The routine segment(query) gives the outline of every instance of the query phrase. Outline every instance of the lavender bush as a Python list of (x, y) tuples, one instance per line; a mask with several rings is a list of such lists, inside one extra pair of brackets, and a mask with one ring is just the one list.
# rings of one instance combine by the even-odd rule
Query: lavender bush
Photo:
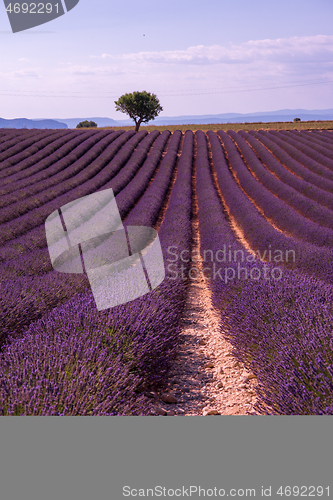
[[(301, 242), (278, 231), (262, 216), (238, 186), (231, 174), (225, 157), (222, 150), (221, 143), (213, 132), (210, 136), (214, 165), (220, 190), (225, 201), (226, 205), (249, 244), (256, 251), (263, 252), (269, 248), (281, 250), (284, 255), (292, 249), (295, 253), (295, 260), (285, 264), (288, 266), (300, 268), (323, 279), (333, 283), (333, 277), (331, 265), (333, 255), (332, 250), (325, 248), (321, 248), (306, 242)], [(238, 162), (240, 157), (237, 151), (236, 159)], [(218, 134), (224, 132), (219, 131)]]
[[(146, 296), (106, 311), (97, 311), (91, 291), (76, 295), (68, 302), (55, 308), (41, 319), (35, 322), (17, 338), (10, 337), (0, 355), (0, 405), (3, 409), (3, 414), (40, 415), (100, 415), (149, 414), (151, 402), (139, 392), (142, 386), (147, 387), (162, 383), (177, 349), (180, 315), (184, 305), (186, 286), (182, 280), (166, 280), (156, 289)], [(162, 249), (165, 254), (169, 245), (179, 245), (180, 250), (189, 249), (191, 240), (190, 216), (191, 208), (191, 175), (193, 151), (193, 132), (186, 132), (183, 151), (179, 159), (176, 179), (159, 233), (161, 238)], [(142, 210), (142, 221), (148, 215)], [(185, 229), (181, 233), (179, 227)]]
[(333, 139), (332, 132), (327, 130), (320, 130), (322, 131), (313, 130), (312, 132), (311, 130), (311, 135), (313, 134), (316, 138), (320, 139), (321, 142), (324, 142), (326, 147), (329, 147), (333, 145)]
[[(23, 234), (39, 225), (44, 223), (48, 215), (55, 209), (64, 204), (95, 191), (106, 183), (105, 182), (115, 175), (126, 162), (133, 152), (135, 145), (144, 137), (139, 135), (132, 137), (135, 133), (132, 131), (123, 134), (114, 141), (90, 164), (89, 155), (79, 161), (83, 170), (72, 178), (59, 186), (51, 188), (42, 193), (35, 199), (23, 200), (19, 210), (25, 212), (28, 207), (30, 211), (13, 220), (3, 224), (3, 232), (0, 236), (0, 243), (2, 244), (16, 236)], [(119, 151), (119, 149), (129, 140), (131, 141), (129, 148)]]
[(16, 178), (22, 175), (22, 170), (25, 170), (23, 175), (27, 175), (31, 172), (26, 173), (26, 169), (40, 160), (49, 156), (58, 148), (65, 144), (78, 134), (66, 133), (63, 131), (45, 139), (43, 141), (39, 141), (40, 147), (44, 142), (44, 146), (39, 148), (37, 152), (33, 154), (33, 153), (12, 165), (11, 164), (11, 159), (2, 162), (0, 176), (1, 176), (3, 185), (8, 184)]
[[(0, 270), (3, 281), (1, 301), (4, 313), (0, 330), (0, 337), (5, 338), (12, 328), (16, 327), (18, 333), (27, 325), (47, 312), (49, 308), (68, 300), (75, 292), (86, 289), (89, 285), (88, 279), (80, 275), (72, 277), (65, 274), (56, 273), (52, 267), (46, 246), (43, 250), (36, 250), (18, 258), (5, 261), (0, 266)], [(133, 174), (134, 167), (138, 169), (153, 142), (160, 133), (152, 133), (151, 138), (139, 147), (130, 160), (119, 174), (120, 179), (117, 183), (117, 176), (113, 178), (112, 188), (120, 188)], [(168, 135), (165, 135), (158, 145), (158, 152), (162, 151)], [(153, 162), (160, 157), (155, 154), (154, 147), (149, 157)], [(120, 211), (124, 214), (123, 205), (116, 195), (117, 203)], [(141, 216), (145, 218), (150, 211), (150, 207), (146, 206)], [(140, 186), (141, 194), (144, 190), (149, 178), (145, 178), (145, 183)], [(135, 202), (135, 198), (131, 199), (130, 209)], [(158, 202), (160, 207), (164, 198), (159, 198)], [(8, 309), (12, 309), (13, 314), (8, 315)], [(127, 185), (136, 184), (135, 179)], [(40, 229), (45, 233), (44, 226)], [(20, 277), (13, 281), (14, 276)], [(128, 197), (126, 201), (128, 207)]]
[(23, 140), (35, 135), (36, 132), (29, 129), (2, 129), (1, 133), (1, 137), (0, 152), (3, 152), (11, 147), (16, 145)]
[(289, 137), (295, 141), (299, 141), (300, 147), (304, 144), (305, 145), (321, 153), (331, 159), (333, 151), (333, 145), (325, 143), (319, 139), (318, 140), (314, 134), (305, 133), (308, 131), (295, 131), (291, 130), (289, 135), (286, 135), (286, 131), (281, 131), (283, 136)]
[(0, 162), (2, 163), (1, 175), (7, 175), (2, 169), (5, 169), (26, 158), (35, 153), (48, 144), (54, 140), (54, 135), (58, 132), (47, 130), (45, 131), (41, 131), (32, 135), (31, 137), (25, 139), (14, 146), (7, 148), (2, 152), (0, 154)]
[[(237, 169), (235, 173), (243, 190), (249, 194), (264, 211), (268, 218), (271, 218), (278, 225), (282, 224), (281, 228), (286, 230), (291, 234), (290, 228), (296, 225), (297, 229), (295, 236), (305, 239), (321, 246), (325, 246), (325, 239), (330, 232), (319, 226), (318, 225), (333, 229), (333, 211), (326, 208), (316, 203), (309, 203), (309, 199), (292, 188), (280, 181), (265, 168), (254, 152), (242, 137), (238, 134), (232, 131), (228, 131), (229, 136), (233, 139), (247, 166), (253, 176), (252, 178), (242, 164)], [(291, 210), (284, 204), (286, 203), (295, 210)], [(309, 219), (314, 222), (306, 221), (304, 218)], [(327, 239), (328, 246), (330, 246), (329, 239)], [(273, 198), (271, 192), (275, 195)]]
[[(150, 170), (151, 161), (156, 166), (159, 157), (156, 153), (158, 149), (161, 155), (167, 139), (167, 135), (163, 137), (161, 141), (158, 140), (159, 132), (152, 132), (149, 136), (145, 137), (126, 164), (103, 188), (112, 188), (117, 200), (117, 204), (121, 209), (123, 213), (128, 213), (129, 209), (135, 204), (136, 198), (133, 192), (126, 191), (126, 196), (119, 197), (119, 194), (123, 188), (130, 188), (134, 183), (135, 189), (139, 192), (138, 196), (143, 192), (150, 179), (150, 174), (147, 175), (147, 166)], [(44, 223), (30, 233), (14, 240), (11, 245), (22, 246), (19, 257), (13, 251), (13, 247), (9, 245), (9, 249), (6, 253), (10, 256), (0, 264), (0, 272), (4, 278), (8, 275), (8, 278), (15, 276), (34, 274), (41, 274), (52, 271), (52, 268), (46, 244)], [(31, 246), (36, 243), (38, 235), (45, 244), (44, 248), (29, 251), (26, 247), (27, 239), (32, 236), (32, 232), (35, 236)], [(151, 147), (153, 148), (147, 160), (138, 174), (140, 182), (136, 176), (133, 184), (131, 182), (132, 178), (136, 175), (146, 157), (148, 152)], [(24, 249), (28, 250), (24, 254), (21, 253)], [(156, 141), (153, 147), (151, 145)], [(144, 175), (140, 175), (143, 171)]]
[(249, 282), (244, 285), (239, 293), (234, 295), (224, 312), (225, 326), (224, 331), (236, 349), (236, 357), (258, 376), (257, 392), (259, 399), (255, 409), (264, 414), (301, 415), (314, 415), (333, 414), (333, 343), (332, 339), (333, 317), (331, 304), (332, 286), (295, 271), (291, 272), (286, 270), (282, 281), (268, 282)]
[[(20, 236), (15, 238), (15, 225), (3, 224), (3, 245), (0, 251), (0, 277), (2, 292), (0, 299), (0, 333), (3, 344), (0, 353), (0, 414), (15, 415), (148, 415), (151, 409), (151, 401), (145, 393), (151, 388), (163, 387), (173, 359), (177, 352), (180, 330), (179, 321), (185, 302), (188, 279), (182, 279), (182, 271), (188, 277), (191, 263), (177, 259), (169, 269), (170, 247), (191, 254), (192, 179), (194, 159), (201, 249), (213, 294), (213, 304), (221, 312), (221, 332), (233, 343), (235, 356), (258, 376), (258, 412), (266, 414), (333, 414), (332, 311), (331, 303), (333, 280), (332, 264), (333, 251), (281, 234), (259, 212), (236, 182), (230, 170), (244, 175), (242, 182), (254, 179), (244, 165), (244, 158), (251, 170), (281, 196), (289, 196), (306, 212), (305, 198), (299, 195), (305, 181), (301, 179), (291, 185), (292, 173), (284, 177), (295, 190), (278, 191), (281, 186), (266, 174), (253, 149), (273, 168), (262, 144), (275, 144), (260, 133), (257, 141), (244, 134), (203, 133), (187, 131), (184, 136), (178, 131), (171, 136), (169, 132), (118, 136), (99, 164), (99, 158), (88, 174), (84, 171), (77, 186), (66, 180), (69, 190), (58, 198), (45, 199), (45, 204), (16, 219), (39, 217), (44, 209), (47, 215), (60, 206), (87, 194), (112, 187), (126, 226), (156, 224), (164, 213), (159, 235), (166, 266), (166, 280), (152, 292), (140, 298), (108, 310), (98, 312), (86, 275), (65, 275), (52, 271), (48, 258), (42, 217), (36, 224), (27, 222)], [(225, 246), (244, 253), (243, 272), (241, 279), (212, 278), (215, 264), (221, 266), (220, 262), (206, 257)], [(296, 262), (273, 264), (261, 256), (269, 249), (295, 250)], [(245, 279), (244, 274), (254, 269), (272, 271), (273, 265), (283, 272), (281, 280)], [(311, 173), (284, 152), (289, 164), (309, 172), (309, 193), (318, 197), (318, 187), (311, 188), (312, 178), (329, 181)], [(11, 148), (37, 135), (6, 133)], [(252, 196), (256, 189), (266, 202), (266, 189), (256, 180), (252, 186), (243, 185)], [(176, 176), (165, 213), (165, 199), (175, 172)], [(245, 239), (241, 241), (233, 229), (234, 222)], [(283, 167), (275, 163), (274, 168), (283, 176)], [(318, 215), (325, 204), (317, 202)], [(230, 136), (237, 142), (242, 158)], [(116, 140), (118, 149), (110, 152)]]
[[(258, 381), (257, 391), (258, 401), (255, 409), (262, 414), (302, 415), (307, 414), (333, 414), (332, 392), (333, 382), (332, 326), (333, 322), (331, 302), (332, 286), (317, 279), (297, 271), (284, 268), (282, 280), (240, 280), (226, 284), (220, 280), (210, 280), (215, 306), (221, 310), (221, 333), (229, 339), (234, 347), (234, 355), (257, 375)], [(197, 132), (201, 153), (200, 164), (197, 158), (197, 187), (202, 254), (204, 250), (221, 248), (225, 243), (236, 249), (241, 246), (231, 231), (210, 177), (208, 155), (205, 150), (204, 133)], [(216, 135), (211, 131), (207, 133), (212, 147), (214, 166), (220, 166), (227, 161), (216, 141)], [(250, 268), (250, 264), (244, 262), (243, 266)], [(266, 263), (270, 269), (272, 264)], [(261, 267), (257, 261), (256, 266)]]
[[(92, 177), (94, 173), (98, 173), (100, 164), (101, 157), (112, 150), (112, 154), (114, 157), (114, 152), (119, 150), (119, 143), (114, 139), (113, 134), (109, 134), (96, 144), (91, 145), (87, 153), (64, 171), (59, 173), (54, 177), (48, 178), (40, 183), (38, 194), (29, 196), (29, 188), (27, 189), (29, 198), (14, 203), (7, 207), (0, 209), (0, 222), (3, 223), (14, 219), (51, 201), (56, 195), (60, 196), (88, 178)], [(120, 145), (123, 145), (123, 140), (120, 136)]]
[[(294, 159), (313, 172), (323, 177), (331, 182), (333, 181), (333, 172), (327, 167), (323, 165), (318, 161), (311, 158), (307, 155), (303, 153), (293, 146), (288, 143), (283, 137), (283, 139), (276, 135), (265, 131), (259, 130), (259, 136), (263, 136), (267, 137), (282, 148), (285, 151)], [(315, 154), (319, 157), (319, 153)], [(327, 158), (327, 162), (329, 161)]]
[[(266, 147), (257, 139), (247, 132), (242, 131), (238, 131), (238, 134), (244, 139), (245, 139), (255, 152), (265, 168), (267, 172), (272, 172), (274, 176), (283, 182), (284, 184), (293, 188), (305, 196), (326, 207), (333, 211), (333, 195), (292, 173), (280, 163)], [(310, 209), (312, 205), (308, 201), (308, 206)]]
[[(67, 165), (60, 159), (68, 161), (67, 155), (72, 161), (76, 161), (80, 157), (88, 150), (90, 146), (95, 144), (101, 137), (97, 136), (95, 140), (88, 144), (87, 139), (91, 138), (97, 134), (90, 135), (88, 130), (85, 135), (74, 132), (68, 136), (65, 142), (66, 137), (55, 141), (53, 145), (49, 147), (49, 155), (32, 155), (38, 157), (31, 160), (28, 158), (14, 166), (18, 171), (7, 177), (2, 180), (2, 187), (0, 191), (1, 195), (8, 195), (13, 192), (19, 193), (21, 189), (45, 179), (50, 175), (54, 175), (59, 170), (49, 168), (56, 163), (60, 170), (71, 163), (70, 160)], [(1, 202), (1, 206), (5, 206), (3, 199), (6, 196), (2, 196)], [(75, 148), (75, 156), (71, 154)]]
[(299, 151), (303, 154), (312, 159), (331, 170), (333, 170), (333, 161), (331, 158), (332, 152), (324, 147), (319, 146), (300, 138), (296, 140), (290, 135), (282, 132), (284, 131), (278, 132), (273, 130), (269, 132), (269, 133), (291, 145), (295, 149)]
[(326, 178), (321, 177), (320, 174), (313, 172), (301, 163), (295, 160), (275, 142), (269, 139), (269, 137), (265, 136), (254, 131), (249, 131), (249, 133), (259, 141), (266, 147), (267, 147), (276, 158), (280, 162), (292, 173), (303, 179), (324, 190), (332, 194), (333, 192), (333, 182)]

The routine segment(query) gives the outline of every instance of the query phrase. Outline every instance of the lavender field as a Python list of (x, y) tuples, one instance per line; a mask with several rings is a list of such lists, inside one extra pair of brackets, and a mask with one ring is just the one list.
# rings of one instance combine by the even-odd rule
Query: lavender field
[[(0, 415), (150, 415), (152, 403), (146, 392), (164, 385), (179, 345), (180, 322), (190, 280), (198, 278), (191, 273), (192, 228), (193, 204), (198, 206), (200, 249), (207, 287), (211, 289), (214, 307), (219, 311), (221, 332), (233, 345), (235, 357), (256, 375), (258, 381), (256, 410), (258, 414), (301, 415), (333, 414), (333, 311), (332, 307), (333, 273), (333, 133), (329, 131), (195, 131), (171, 131), (49, 130), (19, 130), (1, 129), (0, 138)], [(133, 301), (102, 311), (98, 311), (86, 274), (61, 274), (52, 268), (45, 233), (45, 220), (53, 211), (74, 200), (112, 187), (124, 226), (151, 226), (159, 232), (167, 277), (155, 290)]]

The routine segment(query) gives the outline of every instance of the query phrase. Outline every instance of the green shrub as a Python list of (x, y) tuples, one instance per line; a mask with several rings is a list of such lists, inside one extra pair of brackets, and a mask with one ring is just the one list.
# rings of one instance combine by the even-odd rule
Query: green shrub
[(84, 121), (79, 123), (76, 127), (77, 128), (84, 128), (97, 127), (97, 124), (95, 122), (86, 120)]

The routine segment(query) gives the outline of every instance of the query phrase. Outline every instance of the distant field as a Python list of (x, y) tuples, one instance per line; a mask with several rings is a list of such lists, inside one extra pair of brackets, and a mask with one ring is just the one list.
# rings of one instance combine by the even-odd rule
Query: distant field
[[(333, 120), (331, 121), (312, 121), (290, 122), (270, 122), (262, 123), (264, 122), (246, 123), (206, 124), (171, 125), (161, 126), (150, 125), (148, 126), (141, 126), (139, 130), (146, 130), (149, 132), (156, 130), (161, 132), (167, 130), (173, 132), (176, 130), (180, 130), (183, 132), (190, 130), (194, 131), (201, 130), (205, 132), (209, 130), (215, 131), (222, 130), (226, 131), (231, 130), (237, 131), (240, 130), (261, 130), (259, 129), (267, 130), (271, 129), (280, 130), (305, 130), (318, 129), (333, 130)], [(122, 127), (105, 127), (97, 128), (100, 130), (125, 130), (123, 131), (133, 130), (134, 126), (126, 126)]]

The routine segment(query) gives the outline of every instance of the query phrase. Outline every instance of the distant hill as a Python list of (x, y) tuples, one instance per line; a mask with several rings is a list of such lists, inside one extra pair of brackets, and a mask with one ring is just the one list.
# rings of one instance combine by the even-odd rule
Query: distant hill
[[(164, 126), (173, 125), (232, 123), (277, 122), (292, 121), (297, 117), (303, 121), (314, 120), (321, 120), (325, 121), (329, 120), (333, 120), (333, 109), (320, 110), (290, 109), (264, 112), (256, 112), (244, 114), (238, 113), (211, 114), (203, 115), (185, 115), (173, 117), (158, 117), (154, 120), (150, 121), (148, 125)], [(115, 120), (107, 117), (85, 117), (81, 118), (57, 119), (28, 119), (24, 118), (9, 120), (0, 118), (0, 128), (49, 128), (53, 129), (62, 128), (69, 128), (74, 129), (81, 122), (86, 120), (96, 122), (98, 127), (134, 126), (134, 121), (130, 119)]]
[[(86, 117), (82, 118), (60, 119), (58, 120), (64, 123), (69, 127), (67, 128), (76, 128), (77, 125), (81, 122), (86, 120), (90, 121), (94, 121), (97, 125), (99, 127), (110, 127), (121, 126), (122, 124), (112, 119), (103, 117)], [(129, 120), (131, 125), (132, 124), (131, 120)]]
[(36, 128), (37, 129), (66, 129), (68, 128), (66, 124), (55, 120), (50, 119), (38, 120), (33, 120), (24, 118), (10, 119), (6, 119), (0, 118), (0, 128), (12, 128), (19, 129), (23, 128), (32, 129)]

